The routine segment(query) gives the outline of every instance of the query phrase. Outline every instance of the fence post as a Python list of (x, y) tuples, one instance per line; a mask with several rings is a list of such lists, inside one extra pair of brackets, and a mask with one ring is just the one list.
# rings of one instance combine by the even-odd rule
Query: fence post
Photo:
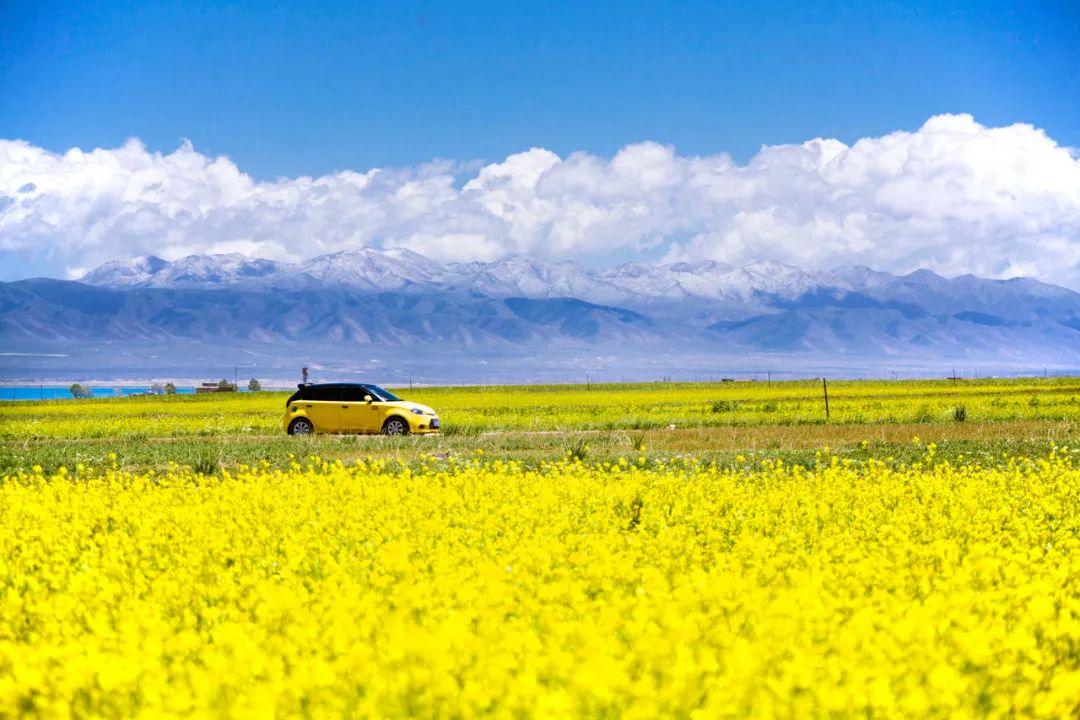
[(822, 380), (824, 399), (826, 416), (827, 420), (830, 416), (829, 402), (827, 386), (827, 381), (823, 376)]

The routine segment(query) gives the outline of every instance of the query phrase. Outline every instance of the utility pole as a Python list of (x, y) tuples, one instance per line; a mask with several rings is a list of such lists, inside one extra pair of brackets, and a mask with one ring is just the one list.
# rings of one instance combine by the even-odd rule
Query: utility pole
[(767, 386), (771, 388), (771, 370), (767, 372)]
[(826, 416), (828, 420), (829, 416), (830, 418), (829, 400), (828, 396), (827, 383), (826, 379), (823, 376), (822, 380), (824, 399)]

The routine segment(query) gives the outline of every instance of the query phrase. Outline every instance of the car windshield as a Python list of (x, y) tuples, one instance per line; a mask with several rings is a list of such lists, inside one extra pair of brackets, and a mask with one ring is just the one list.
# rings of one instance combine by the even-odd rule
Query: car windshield
[(400, 399), (392, 393), (376, 385), (367, 384), (363, 386), (368, 389), (368, 391), (378, 399), (389, 402), (399, 401)]

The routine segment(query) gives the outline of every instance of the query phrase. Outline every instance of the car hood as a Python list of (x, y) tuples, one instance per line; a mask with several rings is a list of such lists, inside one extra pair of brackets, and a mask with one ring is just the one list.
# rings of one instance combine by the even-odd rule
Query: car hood
[(437, 414), (431, 407), (421, 404), (409, 401), (398, 401), (396, 402), (387, 403), (387, 405), (407, 410), (418, 409), (426, 415), (435, 415)]

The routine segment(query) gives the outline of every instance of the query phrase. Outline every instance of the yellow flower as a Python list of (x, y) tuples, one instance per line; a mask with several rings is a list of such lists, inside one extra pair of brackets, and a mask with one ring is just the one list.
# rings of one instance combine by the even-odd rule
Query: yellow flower
[(0, 478), (0, 716), (141, 716), (698, 717), (1074, 717), (1080, 681), (1074, 642), (1080, 635), (1080, 513), (1075, 511), (1080, 475), (1070, 452), (1042, 458), (1010, 458), (1005, 464), (847, 462), (726, 467), (696, 462), (550, 462), (537, 465), (479, 458), (467, 463), (340, 462), (313, 457), (284, 470), (259, 462), (208, 477), (183, 465), (145, 472), (88, 464), (75, 475), (16, 472)]

